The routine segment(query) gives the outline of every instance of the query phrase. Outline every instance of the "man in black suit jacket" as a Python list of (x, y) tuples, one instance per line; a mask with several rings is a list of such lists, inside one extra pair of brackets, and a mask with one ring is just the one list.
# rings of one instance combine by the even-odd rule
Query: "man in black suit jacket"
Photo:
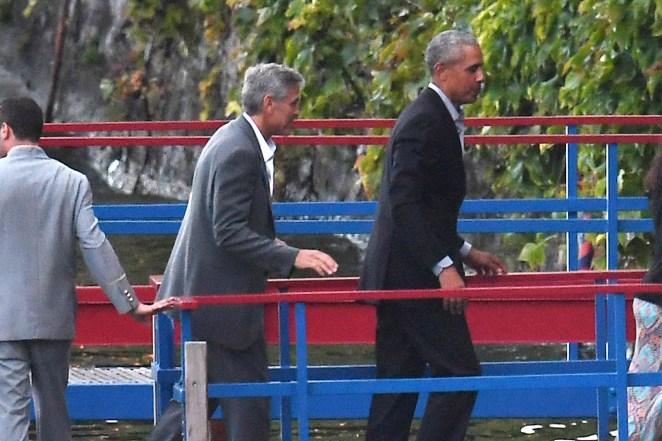
[[(271, 136), (288, 134), (299, 113), (300, 91), (304, 80), (296, 70), (270, 62), (247, 69), (242, 90), (243, 115), (223, 126), (211, 137), (197, 162), (187, 209), (166, 269), (158, 297), (236, 294), (265, 292), (270, 271), (287, 278), (294, 268), (311, 269), (320, 275), (330, 275), (336, 272), (337, 264), (330, 256), (320, 251), (294, 248), (277, 239), (271, 205), (272, 201), (275, 145)], [(193, 338), (207, 342), (209, 381), (213, 383), (269, 381), (262, 305), (224, 305), (201, 307), (192, 316)], [(228, 441), (267, 441), (269, 436), (269, 398), (228, 399), (210, 400), (210, 415), (221, 404)], [(155, 441), (178, 440), (182, 438), (182, 408), (176, 403), (171, 403), (149, 438)]]
[[(472, 247), (457, 234), (458, 214), (466, 192), (466, 182), (462, 155), (464, 131), (462, 105), (475, 101), (484, 80), (482, 51), (474, 37), (462, 31), (452, 30), (443, 32), (432, 39), (424, 57), (433, 80), (416, 100), (404, 109), (395, 125), (387, 147), (377, 216), (369, 243), (360, 282), (360, 290), (458, 288), (465, 286), (463, 262), (481, 273), (506, 272), (504, 264), (492, 255)], [(464, 312), (467, 299), (450, 298), (418, 300), (382, 301), (377, 305), (376, 360), (378, 378), (419, 378), (428, 367), (433, 376), (457, 376), (480, 375), (480, 365), (474, 350)], [(464, 440), (476, 392), (431, 393), (421, 424), (418, 440)], [(375, 394), (371, 404), (366, 441), (407, 441), (418, 395), (417, 394)]]

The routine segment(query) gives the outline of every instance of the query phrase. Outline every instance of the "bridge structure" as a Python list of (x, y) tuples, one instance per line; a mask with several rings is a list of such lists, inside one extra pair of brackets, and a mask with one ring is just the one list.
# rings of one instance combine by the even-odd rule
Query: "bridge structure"
[[(209, 394), (228, 396), (272, 395), (274, 418), (280, 419), (283, 439), (292, 439), (293, 422), (297, 422), (299, 440), (307, 440), (310, 418), (365, 418), (371, 392), (421, 391), (421, 402), (430, 390), (480, 390), (475, 417), (566, 416), (597, 417), (599, 439), (608, 439), (608, 419), (617, 418), (620, 438), (626, 439), (626, 388), (633, 385), (662, 384), (662, 374), (627, 374), (626, 341), (634, 338), (629, 302), (635, 292), (660, 290), (657, 286), (641, 286), (641, 271), (618, 270), (618, 235), (652, 231), (645, 197), (625, 197), (618, 195), (619, 151), (647, 144), (662, 145), (662, 116), (626, 116), (467, 118), (467, 126), (484, 127), (480, 135), (467, 136), (466, 143), (507, 148), (511, 145), (553, 144), (565, 149), (566, 163), (565, 198), (465, 200), (458, 229), (463, 233), (564, 233), (568, 273), (511, 274), (490, 278), (473, 278), (469, 288), (461, 293), (472, 299), (468, 314), (474, 341), (479, 344), (568, 343), (568, 358), (552, 362), (484, 363), (484, 378), (374, 380), (374, 366), (308, 366), (306, 344), (336, 344), (373, 343), (374, 339), (374, 308), (356, 300), (371, 298), (440, 296), (440, 292), (356, 292), (356, 278), (309, 279), (271, 282), (267, 295), (217, 298), (218, 302), (265, 302), (268, 340), (280, 346), (280, 362), (271, 368), (273, 380), (265, 385), (209, 385)], [(185, 400), (184, 359), (178, 364), (176, 346), (189, 340), (186, 311), (209, 299), (193, 299), (186, 304), (182, 329), (165, 316), (157, 317), (153, 331), (125, 318), (118, 318), (98, 287), (79, 287), (79, 315), (77, 344), (133, 345), (154, 343), (155, 358), (150, 374), (144, 368), (77, 372), (68, 388), (73, 419), (150, 419), (160, 414), (169, 398)], [(48, 124), (42, 143), (43, 147), (146, 146), (201, 146), (223, 121), (197, 122), (173, 122), (69, 123)], [(278, 234), (370, 234), (376, 202), (275, 202), (274, 209)], [(298, 120), (296, 128), (314, 133), (278, 138), (279, 145), (322, 145), (337, 149), (361, 145), (385, 145), (393, 120)], [(108, 234), (177, 234), (186, 204), (124, 204), (94, 206), (102, 228)], [(579, 193), (578, 160), (580, 148), (605, 149), (606, 194), (602, 197), (582, 197)], [(607, 271), (577, 271), (578, 235), (592, 232), (605, 234)], [(487, 127), (531, 127), (540, 133), (553, 125), (564, 134), (491, 135)], [(139, 297), (147, 303), (154, 298), (160, 279), (156, 274), (149, 285), (135, 286)], [(595, 343), (595, 360), (580, 360), (577, 343)], [(592, 126), (610, 127), (607, 133), (585, 134), (582, 129)], [(361, 134), (337, 135), (323, 132), (352, 129)], [(294, 366), (290, 352), (290, 344), (296, 345)], [(630, 133), (622, 133), (623, 127), (632, 129)], [(580, 215), (591, 212), (591, 220)]]

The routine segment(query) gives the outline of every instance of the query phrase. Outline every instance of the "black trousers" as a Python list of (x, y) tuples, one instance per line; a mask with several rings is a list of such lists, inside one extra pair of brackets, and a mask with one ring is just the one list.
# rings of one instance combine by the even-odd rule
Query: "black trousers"
[[(378, 378), (417, 378), (423, 376), (427, 368), (433, 377), (459, 376), (475, 376), (481, 374), (480, 365), (474, 350), (465, 316), (451, 314), (445, 311), (438, 300), (425, 300), (416, 302), (381, 302), (377, 308), (376, 361)], [(464, 441), (477, 392), (430, 393), (418, 436), (418, 441)], [(418, 398), (416, 393), (376, 394), (372, 397), (366, 437), (366, 441), (407, 441)]]

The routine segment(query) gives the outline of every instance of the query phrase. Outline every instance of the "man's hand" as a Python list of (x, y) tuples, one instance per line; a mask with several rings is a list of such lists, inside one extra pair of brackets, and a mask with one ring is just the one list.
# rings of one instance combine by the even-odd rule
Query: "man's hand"
[(487, 275), (506, 274), (507, 270), (505, 264), (499, 259), (489, 253), (472, 248), (464, 260), (466, 264), (475, 270), (479, 275)]
[(175, 297), (171, 297), (161, 300), (149, 305), (143, 303), (139, 303), (138, 305), (131, 313), (134, 318), (139, 321), (143, 321), (147, 318), (160, 312), (172, 309), (179, 304), (179, 298)]
[(294, 264), (295, 268), (302, 269), (311, 269), (321, 276), (326, 276), (334, 274), (338, 270), (338, 265), (332, 257), (318, 250), (301, 249), (297, 255)]
[[(450, 266), (443, 269), (439, 276), (439, 280), (441, 289), (451, 289), (464, 288), (465, 285), (464, 281), (454, 266)], [(453, 314), (462, 314), (468, 303), (468, 299), (464, 298), (443, 298), (443, 308)]]

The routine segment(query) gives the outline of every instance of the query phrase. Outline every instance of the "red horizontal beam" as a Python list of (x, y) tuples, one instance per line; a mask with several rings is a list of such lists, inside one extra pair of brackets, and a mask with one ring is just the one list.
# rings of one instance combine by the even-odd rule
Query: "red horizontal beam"
[[(118, 314), (114, 307), (98, 286), (77, 287), (78, 307), (75, 344), (80, 345), (152, 345), (152, 332), (151, 321), (143, 323), (135, 321), (129, 314), (122, 315)], [(134, 286), (134, 290), (141, 301), (145, 303), (153, 303), (156, 291), (153, 286)]]
[[(533, 144), (557, 144), (576, 143), (580, 144), (639, 143), (651, 144), (656, 143), (662, 143), (662, 134), (579, 134), (573, 135), (554, 134), (550, 135), (467, 135), (466, 144), (479, 145), (510, 145)], [(203, 146), (208, 141), (209, 136), (122, 136), (100, 137), (43, 137), (40, 144), (44, 147), (76, 147), (109, 146)], [(386, 145), (389, 136), (375, 135), (291, 135), (274, 137), (275, 142), (281, 145)]]
[(44, 147), (79, 147), (102, 146), (203, 146), (209, 140), (209, 136), (122, 136), (100, 137), (42, 137), (39, 144)]
[[(535, 302), (472, 300), (467, 310), (467, 316), (474, 341), (479, 344), (588, 342), (595, 341), (594, 301), (590, 300), (539, 301)], [(319, 304), (310, 305), (306, 308), (308, 341), (312, 344), (373, 344), (376, 330), (375, 308), (369, 305), (353, 303)], [(148, 323), (140, 323), (125, 315), (119, 316), (110, 303), (89, 303), (80, 306), (77, 327), (77, 336), (74, 343), (78, 345), (137, 345), (152, 346), (152, 330)], [(278, 307), (274, 304), (265, 305), (265, 329), (268, 342), (274, 344), (279, 341)], [(632, 314), (627, 308), (628, 337), (632, 340), (634, 333)], [(295, 342), (294, 318), (292, 312), (290, 334)]]
[(453, 297), (499, 301), (573, 300), (588, 300), (599, 294), (613, 293), (624, 294), (630, 299), (635, 292), (646, 293), (662, 293), (662, 284), (619, 283), (611, 285), (591, 285), (587, 284), (575, 285), (508, 286), (502, 287), (492, 286), (446, 290), (435, 289), (423, 290), (375, 291), (339, 291), (317, 292), (301, 292), (281, 294), (253, 294), (183, 297), (179, 307), (185, 310), (192, 310), (203, 305), (228, 304), (261, 304), (285, 302), (290, 303), (302, 302), (307, 303), (334, 303), (379, 300), (453, 298)]
[[(467, 309), (467, 318), (474, 343), (479, 344), (565, 343), (570, 342), (595, 342), (595, 302), (591, 300), (536, 301), (538, 302), (472, 300)], [(374, 344), (376, 324), (375, 308), (369, 305), (353, 303), (309, 304), (306, 309), (307, 339), (310, 344)], [(265, 305), (265, 327), (268, 342), (274, 344), (279, 342), (278, 310), (274, 305)], [(628, 338), (631, 342), (634, 337), (634, 325), (630, 307), (628, 308), (627, 321)], [(296, 341), (294, 314), (290, 312), (290, 334), (292, 343)]]
[[(468, 275), (468, 283), (472, 286), (485, 286), (497, 284), (502, 286), (509, 285), (521, 286), (525, 285), (576, 284), (580, 282), (601, 283), (607, 280), (615, 280), (633, 282), (640, 282), (647, 270), (585, 270), (580, 271), (540, 272), (527, 272), (488, 276), (480, 275)], [(269, 280), (267, 291), (272, 292), (281, 290), (294, 291), (319, 291), (356, 290), (358, 285), (358, 277), (333, 277), (329, 278), (309, 278), (275, 279)], [(151, 283), (158, 287), (162, 279), (161, 275), (154, 275), (150, 277)]]
[[(475, 343), (519, 343), (588, 342), (595, 340), (594, 295), (585, 294), (573, 297), (567, 292), (555, 297), (560, 287), (570, 286), (573, 291), (584, 292), (588, 290), (612, 291), (611, 287), (596, 285), (607, 279), (626, 283), (612, 287), (619, 293), (627, 285), (630, 298), (632, 292), (659, 291), (659, 285), (641, 285), (644, 270), (620, 270), (535, 273), (517, 273), (495, 276), (469, 276), (469, 284), (475, 288), (463, 290), (462, 295), (479, 289), (496, 293), (495, 286), (502, 292), (515, 290), (515, 294), (496, 299), (473, 297), (466, 314)], [(255, 301), (264, 302), (275, 297), (293, 300), (296, 293), (315, 294), (324, 302), (309, 304), (306, 309), (309, 342), (315, 344), (374, 344), (375, 322), (375, 308), (369, 305), (338, 298), (333, 304), (325, 292), (357, 293), (357, 277), (340, 278), (277, 279), (269, 282), (267, 293), (253, 296)], [(119, 316), (99, 287), (78, 287), (79, 307), (76, 344), (113, 345), (152, 345), (151, 327), (137, 322), (128, 316)], [(265, 305), (265, 326), (269, 343), (278, 343), (278, 307), (274, 302)], [(151, 276), (151, 286), (135, 286), (137, 295), (144, 303), (152, 303), (162, 276)], [(635, 336), (631, 308), (627, 308), (627, 326), (629, 340)], [(536, 290), (543, 294), (523, 296), (516, 292), (523, 289), (532, 293)], [(249, 295), (238, 295), (237, 300), (246, 301)], [(290, 335), (294, 336), (294, 320), (292, 316)], [(437, 297), (441, 291), (432, 290)]]
[[(531, 116), (466, 118), (465, 122), (467, 126), (479, 127), (492, 126), (556, 126), (579, 125), (662, 125), (662, 115), (586, 115), (584, 116)], [(205, 130), (214, 130), (229, 121), (226, 120), (212, 120), (208, 121), (135, 121), (101, 122), (49, 123), (45, 125), (45, 133), (90, 132), (131, 131)], [(392, 128), (396, 119), (388, 118), (357, 118), (355, 119), (302, 119), (295, 121), (294, 127), (298, 129), (337, 129), (341, 128), (358, 129)]]

